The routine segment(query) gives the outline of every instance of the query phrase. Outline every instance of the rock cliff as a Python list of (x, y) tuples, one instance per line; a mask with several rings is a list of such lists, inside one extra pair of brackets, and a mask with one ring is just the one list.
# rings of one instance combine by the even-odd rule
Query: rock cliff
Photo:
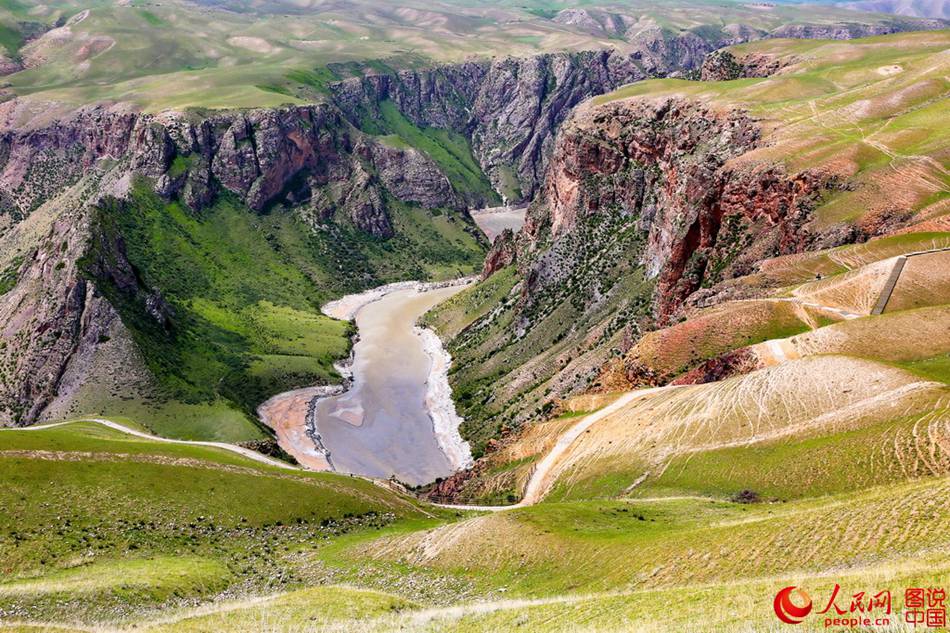
[[(354, 126), (380, 118), (380, 103), (391, 102), (415, 125), (450, 129), (469, 137), (474, 155), (493, 186), (509, 202), (531, 201), (542, 186), (547, 162), (554, 149), (554, 135), (573, 107), (588, 98), (649, 77), (679, 76), (700, 70), (708, 53), (726, 46), (771, 37), (846, 39), (919, 28), (943, 28), (939, 19), (928, 22), (895, 20), (882, 24), (789, 25), (769, 32), (738, 24), (673, 33), (650, 22), (640, 23), (628, 17), (600, 10), (563, 9), (554, 20), (576, 26), (595, 34), (625, 41), (615, 49), (487, 60), (350, 79), (331, 85), (333, 99)], [(735, 77), (713, 76), (716, 59), (707, 70), (711, 78), (735, 78), (741, 76), (764, 76), (779, 69), (772, 59), (748, 60), (745, 66), (734, 65)], [(484, 200), (469, 199), (471, 206), (484, 206)]]
[[(530, 250), (553, 248), (587, 218), (601, 213), (623, 216), (645, 239), (639, 262), (649, 278), (655, 279), (655, 315), (661, 323), (669, 319), (686, 298), (696, 290), (748, 269), (766, 253), (777, 254), (802, 250), (810, 238), (801, 228), (808, 216), (809, 202), (823, 184), (820, 175), (808, 173), (789, 175), (777, 164), (729, 164), (729, 160), (756, 147), (760, 134), (758, 125), (741, 111), (712, 109), (695, 102), (674, 97), (656, 100), (634, 99), (581, 108), (561, 132), (545, 186), (542, 204), (533, 206), (526, 224)], [(582, 263), (563, 258), (554, 270), (546, 257), (535, 257), (525, 273), (531, 287), (560, 282)]]
[(690, 298), (724, 280), (748, 273), (759, 259), (809, 248), (815, 238), (805, 229), (816, 196), (827, 183), (819, 173), (789, 174), (777, 163), (735, 160), (759, 146), (762, 134), (758, 123), (742, 110), (714, 108), (682, 97), (634, 98), (600, 103), (590, 101), (576, 109), (559, 133), (541, 193), (528, 212), (524, 229), (518, 236), (495, 242), (482, 275), (487, 278), (506, 266), (517, 266), (516, 283), (500, 307), (485, 313), (451, 342), (450, 350), (461, 368), (455, 376), (470, 435), (542, 415), (557, 397), (586, 390), (597, 378), (601, 367), (615, 354), (626, 349), (648, 329), (671, 322)]
[[(358, 228), (384, 238), (392, 233), (385, 207), (384, 190), (400, 200), (428, 207), (463, 208), (463, 202), (431, 159), (416, 150), (386, 147), (352, 129), (333, 106), (325, 105), (216, 114), (205, 118), (174, 112), (155, 115), (136, 113), (124, 108), (95, 106), (81, 109), (67, 118), (36, 127), (8, 128), (0, 134), (0, 204), (3, 212), (22, 218), (58, 192), (77, 181), (86, 170), (103, 160), (125, 162), (130, 171), (155, 179), (156, 190), (167, 198), (178, 196), (194, 210), (206, 207), (222, 189), (237, 195), (249, 208), (259, 212), (276, 201), (288, 200), (299, 205), (313, 200), (323, 213), (343, 208)], [(14, 102), (2, 106), (8, 110), (17, 108)]]
[[(0, 104), (0, 234), (25, 240), (18, 259), (0, 257), (0, 312), (4, 325), (2, 405), (17, 421), (34, 421), (52, 400), (82, 346), (95, 347), (117, 321), (93, 282), (75, 268), (84, 244), (97, 239), (80, 207), (68, 213), (48, 205), (95, 174), (102, 181), (87, 201), (128, 192), (133, 175), (146, 177), (160, 196), (179, 200), (198, 213), (225, 192), (262, 215), (277, 203), (298, 208), (314, 228), (342, 221), (375, 240), (396, 234), (393, 203), (458, 210), (485, 202), (484, 192), (457, 190), (442, 164), (424, 151), (362, 130), (391, 104), (417, 130), (434, 127), (462, 135), (494, 188), (510, 201), (538, 198), (529, 213), (526, 232), (498, 240), (484, 267), (485, 276), (516, 263), (521, 275), (503, 309), (489, 311), (491, 318), (511, 317), (495, 344), (532, 359), (533, 367), (511, 383), (512, 395), (529, 389), (556, 392), (583, 387), (602, 358), (581, 350), (609, 350), (622, 336), (632, 336), (644, 320), (668, 321), (692, 293), (747, 268), (759, 255), (798, 251), (812, 238), (801, 229), (811, 197), (823, 186), (820, 174), (788, 174), (771, 164), (731, 165), (728, 160), (758, 142), (757, 126), (741, 113), (711, 111), (683, 102), (609, 104), (577, 113), (555, 143), (555, 133), (579, 102), (634, 80), (698, 70), (707, 52), (724, 45), (773, 35), (850, 37), (867, 33), (859, 26), (844, 26), (831, 32), (804, 27), (770, 34), (734, 25), (710, 33), (695, 30), (678, 33), (578, 10), (562, 13), (560, 20), (621, 35), (627, 44), (616, 49), (487, 60), (347, 80), (332, 85), (327, 103), (245, 111), (143, 113), (122, 105), (87, 106), (61, 118), (33, 111), (16, 99)], [(709, 76), (746, 76), (774, 71), (772, 60), (731, 60), (723, 55), (703, 69)], [(127, 287), (158, 322), (169, 315), (160, 291), (131, 283)], [(44, 206), (51, 219), (38, 236), (17, 228)], [(112, 267), (113, 286), (122, 288), (122, 266)], [(556, 346), (549, 356), (537, 356), (538, 346)]]
[[(12, 124), (23, 116), (16, 101), (0, 105), (0, 119), (9, 122), (0, 136), (0, 240), (12, 253), (0, 261), (5, 286), (0, 293), (3, 345), (0, 349), (0, 419), (25, 424), (43, 418), (49, 406), (66, 413), (69, 385), (76, 383), (73, 368), (88, 365), (98, 349), (115, 340), (130, 340), (116, 311), (115, 301), (126, 301), (167, 329), (174, 313), (157, 288), (146, 287), (126, 258), (123, 238), (97, 230), (89, 208), (109, 196), (125, 197), (134, 178), (145, 176), (162, 197), (181, 200), (197, 214), (223, 193), (235, 196), (251, 210), (263, 214), (275, 202), (295, 207), (318, 223), (349, 221), (355, 229), (380, 240), (397, 232), (388, 205), (393, 201), (429, 208), (464, 210), (464, 202), (430, 157), (413, 148), (388, 146), (353, 129), (331, 104), (204, 115), (185, 113), (143, 114), (121, 106), (84, 107), (59, 120)], [(97, 258), (79, 265), (92, 243)], [(101, 283), (118, 293), (117, 297), (103, 297)]]
[(745, 78), (768, 77), (778, 72), (784, 67), (793, 63), (794, 59), (781, 59), (774, 56), (762, 54), (749, 54), (743, 55), (738, 58), (729, 50), (718, 50), (707, 55), (700, 69), (700, 77), (702, 81), (724, 81)]

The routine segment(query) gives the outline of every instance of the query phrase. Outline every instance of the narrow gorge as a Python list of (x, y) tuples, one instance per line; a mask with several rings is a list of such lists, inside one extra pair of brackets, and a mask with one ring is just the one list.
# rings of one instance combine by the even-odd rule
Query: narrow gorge
[[(211, 439), (264, 440), (255, 412), (259, 403), (286, 389), (339, 382), (333, 363), (346, 353), (348, 330), (326, 322), (319, 307), (333, 298), (403, 279), (453, 278), (481, 271), (483, 292), (499, 304), (478, 306), (463, 330), (445, 326), (452, 302), (426, 319), (446, 340), (459, 365), (450, 378), (464, 419), (463, 434), (479, 455), (502, 429), (551, 410), (558, 398), (594, 387), (602, 367), (651, 327), (672, 322), (681, 307), (742, 294), (727, 283), (765, 257), (849, 241), (853, 236), (805, 231), (811, 201), (834, 180), (806, 170), (791, 175), (771, 161), (735, 161), (759, 146), (760, 127), (741, 110), (710, 110), (677, 98), (641, 103), (588, 101), (624, 85), (655, 76), (747, 77), (779, 70), (776, 60), (706, 57), (717, 47), (767, 35), (741, 30), (717, 40), (664, 35), (625, 52), (610, 50), (479, 61), (349, 79), (331, 84), (327, 101), (313, 105), (205, 113), (195, 111), (148, 113), (121, 104), (84, 107), (53, 121), (15, 98), (0, 106), (0, 186), (4, 340), (0, 356), (0, 406), (6, 418), (18, 425), (95, 411), (107, 405), (165, 418), (166, 403), (197, 417), (212, 410), (221, 421)], [(523, 232), (501, 232), (492, 246), (473, 222), (468, 209), (531, 201)], [(229, 276), (261, 256), (268, 263), (253, 280), (239, 282)], [(313, 336), (286, 336), (304, 322)], [(191, 250), (185, 260), (172, 251), (184, 243)], [(225, 244), (205, 242), (221, 229)], [(89, 400), (90, 388), (110, 396)], [(190, 434), (176, 421), (172, 433)]]

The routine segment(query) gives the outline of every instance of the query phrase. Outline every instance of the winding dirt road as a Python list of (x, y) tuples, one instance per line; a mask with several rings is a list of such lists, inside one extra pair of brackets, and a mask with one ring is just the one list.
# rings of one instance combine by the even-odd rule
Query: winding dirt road
[(162, 437), (143, 432), (103, 418), (86, 418), (81, 419), (34, 426), (6, 428), (0, 430), (32, 431), (43, 430), (81, 422), (93, 422), (129, 435), (157, 442), (186, 445), (216, 448), (232, 452), (260, 463), (289, 470), (302, 470), (297, 467), (287, 463), (264, 455), (253, 450), (232, 444), (222, 442), (177, 440)]
[[(537, 465), (530, 476), (522, 500), (516, 504), (501, 506), (434, 504), (439, 507), (456, 510), (497, 512), (517, 509), (536, 504), (546, 495), (553, 482), (549, 480), (553, 468), (572, 443), (597, 422), (618, 411), (637, 399), (663, 391), (681, 388), (681, 386), (670, 385), (628, 392), (609, 405), (584, 417), (560, 437), (552, 449)], [(133, 436), (160, 442), (217, 448), (235, 453), (261, 463), (289, 470), (300, 470), (300, 468), (236, 445), (220, 442), (175, 440), (148, 434), (102, 418), (89, 419), (61, 422), (44, 425), (1, 430), (41, 430), (81, 421), (91, 421)], [(792, 360), (782, 344), (786, 339), (771, 339), (760, 344), (769, 348), (778, 364)], [(799, 302), (806, 305), (839, 313), (844, 319), (854, 319), (864, 316), (843, 310), (797, 299), (783, 299)], [(911, 256), (947, 250), (947, 247), (904, 254), (904, 258)], [(895, 286), (900, 271), (893, 281)], [(893, 285), (886, 294), (893, 290)]]
[(441, 507), (460, 510), (505, 511), (533, 505), (539, 502), (548, 491), (552, 482), (548, 481), (553, 467), (571, 444), (593, 425), (602, 419), (616, 412), (635, 400), (658, 392), (682, 388), (682, 386), (671, 385), (627, 392), (611, 404), (583, 418), (560, 437), (552, 449), (538, 464), (532, 473), (525, 490), (525, 494), (520, 502), (513, 505), (497, 506), (436, 504)]
[[(610, 405), (583, 418), (560, 437), (554, 447), (538, 464), (529, 478), (523, 499), (517, 504), (502, 506), (459, 505), (449, 504), (435, 504), (445, 508), (460, 510), (476, 510), (496, 512), (517, 509), (536, 504), (544, 497), (553, 482), (549, 481), (553, 467), (571, 444), (593, 425), (602, 419), (616, 412), (637, 398), (680, 387), (669, 385), (664, 387), (651, 388), (627, 392)], [(787, 338), (767, 340), (759, 344), (769, 351), (778, 365), (801, 357), (787, 346)], [(779, 301), (789, 301), (835, 313), (847, 320), (860, 318), (866, 316), (841, 309), (795, 298), (780, 298)], [(893, 281), (883, 292), (879, 302), (886, 302), (897, 283), (902, 267), (896, 269)], [(905, 259), (911, 256), (949, 250), (948, 248), (939, 248), (910, 253), (900, 256)]]

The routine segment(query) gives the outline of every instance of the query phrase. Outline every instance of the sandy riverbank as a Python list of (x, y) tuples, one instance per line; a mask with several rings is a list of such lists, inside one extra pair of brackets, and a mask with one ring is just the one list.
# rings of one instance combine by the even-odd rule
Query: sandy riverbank
[(327, 303), (320, 309), (324, 314), (333, 318), (341, 320), (353, 321), (360, 309), (394, 292), (404, 290), (415, 290), (419, 292), (454, 286), (464, 286), (476, 280), (478, 276), (471, 276), (451, 280), (432, 282), (409, 281), (397, 282), (381, 286), (355, 294), (347, 295), (339, 299)]
[(414, 331), (422, 340), (423, 349), (430, 359), (430, 368), (426, 386), (426, 407), (432, 422), (437, 442), (455, 470), (465, 469), (473, 464), (470, 444), (461, 437), (460, 429), (463, 419), (457, 414), (452, 397), (452, 392), (448, 380), (448, 371), (451, 366), (451, 356), (445, 349), (437, 334), (429, 328), (415, 327)]
[(258, 415), (265, 424), (274, 430), (279, 444), (283, 450), (294, 457), (298, 463), (309, 469), (319, 471), (332, 470), (332, 466), (326, 450), (320, 439), (314, 436), (316, 430), (308, 425), (308, 416), (312, 416), (312, 408), (319, 399), (344, 392), (344, 385), (332, 385), (303, 388), (277, 394), (260, 405), (257, 410)]

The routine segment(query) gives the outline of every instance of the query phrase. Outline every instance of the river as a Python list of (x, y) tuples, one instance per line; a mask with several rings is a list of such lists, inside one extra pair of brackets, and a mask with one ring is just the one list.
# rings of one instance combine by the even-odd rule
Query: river
[(355, 320), (359, 334), (347, 372), (352, 376), (349, 389), (319, 388), (302, 389), (275, 396), (260, 407), (259, 414), (276, 432), (281, 446), (307, 467), (386, 479), (392, 477), (411, 485), (425, 484), (471, 464), (471, 450), (458, 434), (460, 419), (455, 412), (446, 374), (450, 360), (435, 333), (415, 326), (419, 318), (432, 307), (464, 289), (464, 283), (443, 287), (411, 283), (396, 284), (329, 303), (323, 310), (332, 317)]
[(515, 232), (519, 231), (525, 221), (526, 207), (518, 208), (503, 206), (474, 210), (470, 212), (475, 222), (491, 242), (506, 229), (511, 229)]
[[(354, 346), (351, 365), (339, 368), (349, 377), (348, 389), (341, 385), (308, 387), (278, 394), (257, 408), (260, 418), (275, 431), (280, 446), (305, 467), (315, 470), (330, 470), (384, 479), (393, 477), (409, 485), (426, 484), (472, 464), (470, 449), (457, 432), (462, 421), (456, 413), (446, 375), (451, 360), (434, 332), (415, 326), (425, 312), (465, 288), (464, 282), (448, 285), (402, 282), (343, 297), (324, 306), (323, 312), (335, 318), (355, 321), (359, 335)], [(519, 229), (524, 222), (525, 210), (500, 207), (472, 211), (473, 219), (491, 241), (505, 228)]]

